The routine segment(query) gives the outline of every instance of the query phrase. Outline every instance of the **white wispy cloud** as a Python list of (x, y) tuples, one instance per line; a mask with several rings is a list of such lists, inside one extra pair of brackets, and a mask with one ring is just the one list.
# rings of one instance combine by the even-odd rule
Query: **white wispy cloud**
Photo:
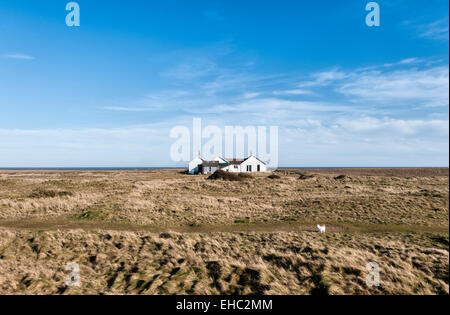
[(404, 59), (397, 62), (378, 65), (347, 71), (335, 69), (316, 73), (310, 76), (315, 80), (303, 82), (298, 86), (308, 86), (313, 89), (326, 87), (346, 97), (353, 103), (364, 103), (368, 105), (404, 106), (408, 105), (412, 107), (436, 107), (449, 106), (449, 70), (448, 65), (436, 65), (437, 63), (413, 57)]
[(411, 119), (407, 120), (403, 119), (395, 119), (386, 117), (382, 118), (368, 117), (361, 117), (356, 119), (339, 119), (338, 123), (340, 127), (347, 131), (358, 133), (369, 133), (374, 137), (376, 132), (377, 134), (382, 133), (386, 135), (395, 135), (395, 137), (402, 136), (428, 136), (432, 135), (447, 136), (449, 135), (449, 120), (438, 120), (434, 119), (430, 120), (418, 119)]
[(101, 107), (101, 109), (112, 111), (134, 112), (152, 112), (161, 110), (159, 108), (147, 107), (130, 107), (112, 106), (104, 106), (106, 107)]
[(243, 94), (243, 98), (246, 99), (256, 98), (257, 97), (261, 95), (261, 93), (255, 92), (247, 92)]
[(135, 112), (159, 112), (175, 109), (184, 105), (189, 105), (193, 101), (192, 96), (193, 98), (192, 92), (181, 89), (169, 89), (167, 90), (163, 90), (157, 91), (136, 99), (124, 101), (116, 101), (115, 104), (106, 106), (99, 106), (100, 109), (112, 111)]
[(360, 70), (372, 70), (382, 68), (398, 66), (405, 65), (409, 65), (421, 63), (423, 62), (423, 60), (419, 58), (413, 57), (411, 58), (407, 58), (394, 63), (386, 63), (381, 66), (374, 66), (363, 69)]
[(274, 95), (310, 95), (314, 94), (314, 93), (308, 90), (300, 89), (293, 89), (291, 90), (278, 90), (273, 92)]
[(405, 70), (399, 70), (387, 72), (379, 71), (374, 71), (350, 73), (347, 76), (348, 79), (338, 85), (335, 90), (340, 93), (352, 97), (352, 101), (363, 102), (372, 102), (381, 103), (394, 106), (399, 105), (405, 105), (406, 102), (411, 101), (411, 105), (431, 107), (436, 106), (449, 106), (449, 70), (447, 66), (437, 66), (427, 69), (422, 69), (412, 68)]
[(418, 27), (419, 33), (419, 37), (428, 38), (438, 40), (444, 40), (448, 41), (449, 39), (449, 22), (448, 17), (433, 22), (425, 25), (421, 25)]
[(307, 87), (324, 86), (329, 84), (332, 82), (339, 80), (345, 79), (348, 75), (346, 73), (336, 68), (328, 71), (319, 72), (312, 75), (312, 80), (308, 81), (302, 82), (297, 86), (301, 87)]
[(16, 54), (5, 54), (1, 56), (1, 58), (6, 59), (12, 59), (27, 60), (31, 60), (35, 59), (35, 57), (27, 54), (18, 53)]
[(200, 115), (211, 114), (220, 115), (225, 119), (229, 118), (239, 123), (248, 122), (250, 117), (254, 123), (260, 116), (267, 120), (267, 116), (279, 122), (278, 124), (285, 124), (284, 120), (279, 119), (284, 118), (295, 117), (317, 113), (329, 113), (329, 114), (341, 112), (358, 112), (358, 108), (354, 106), (345, 106), (338, 104), (322, 102), (302, 101), (296, 101), (277, 98), (260, 98), (256, 99), (244, 100), (240, 102), (228, 103), (219, 104), (205, 108), (189, 108), (185, 110), (190, 113)]
[(162, 74), (163, 76), (180, 80), (188, 80), (200, 78), (210, 75), (214, 74), (217, 69), (217, 67), (215, 63), (211, 61), (205, 60), (198, 60), (194, 62), (186, 63), (179, 64), (169, 69)]
[(399, 64), (409, 64), (416, 63), (421, 61), (421, 59), (414, 57), (410, 58), (407, 58), (400, 61)]

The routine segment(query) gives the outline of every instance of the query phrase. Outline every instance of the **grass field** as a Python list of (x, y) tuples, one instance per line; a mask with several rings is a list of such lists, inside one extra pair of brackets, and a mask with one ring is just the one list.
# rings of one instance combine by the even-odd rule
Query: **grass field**
[[(274, 173), (280, 178), (268, 178), (268, 174), (259, 174), (242, 181), (209, 180), (203, 176), (188, 176), (180, 170), (138, 171), (0, 171), (0, 293), (47, 294), (288, 294), (449, 294), (449, 168), (417, 169), (357, 169), (279, 170)], [(77, 262), (81, 270), (81, 287), (66, 287), (66, 263)], [(368, 288), (365, 282), (368, 262), (377, 262), (381, 269), (381, 286)], [(327, 233), (321, 235), (315, 231), (315, 224), (327, 224)]]

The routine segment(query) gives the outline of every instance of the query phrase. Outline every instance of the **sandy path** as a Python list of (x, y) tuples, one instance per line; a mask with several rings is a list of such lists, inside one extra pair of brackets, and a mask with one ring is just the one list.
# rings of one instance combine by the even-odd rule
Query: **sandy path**
[[(47, 231), (62, 230), (72, 230), (79, 229), (89, 231), (103, 230), (118, 231), (139, 231), (160, 233), (165, 232), (194, 233), (233, 232), (295, 232), (302, 231), (313, 232), (318, 230), (314, 224), (296, 223), (284, 223), (266, 224), (252, 223), (248, 224), (218, 225), (182, 226), (158, 225), (160, 226), (140, 225), (121, 223), (97, 222), (85, 222), (73, 221), (61, 219), (49, 221), (35, 220), (0, 221), (0, 228), (4, 228), (22, 230), (43, 230)], [(362, 225), (336, 224), (327, 224), (327, 232), (352, 232), (365, 233), (388, 232), (397, 232), (408, 233), (412, 232), (433, 233), (449, 233), (449, 227), (431, 227), (423, 226), (372, 224)]]

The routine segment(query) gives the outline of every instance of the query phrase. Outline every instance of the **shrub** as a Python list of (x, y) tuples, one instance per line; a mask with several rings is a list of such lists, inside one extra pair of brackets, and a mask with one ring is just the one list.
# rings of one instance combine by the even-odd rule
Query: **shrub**
[(299, 173), (300, 176), (299, 177), (300, 180), (304, 180), (316, 177), (314, 175), (306, 174)]
[(223, 170), (219, 170), (215, 172), (215, 173), (208, 177), (208, 180), (218, 180), (237, 181), (244, 181), (246, 178), (237, 174), (229, 172), (221, 171)]
[(27, 197), (32, 198), (50, 198), (59, 197), (70, 196), (74, 195), (70, 192), (66, 191), (57, 191), (41, 189), (36, 189)]

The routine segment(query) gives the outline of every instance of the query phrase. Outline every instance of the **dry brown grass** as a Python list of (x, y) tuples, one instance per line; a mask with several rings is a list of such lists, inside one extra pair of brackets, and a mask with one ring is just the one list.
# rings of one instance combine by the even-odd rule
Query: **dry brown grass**
[[(0, 293), (54, 294), (267, 294), (448, 294), (448, 237), (418, 234), (391, 234), (387, 235), (335, 234), (320, 235), (312, 232), (294, 233), (227, 233), (199, 234), (120, 232), (87, 232), (79, 230), (68, 231), (32, 232), (0, 230)], [(70, 262), (78, 262), (81, 270), (81, 287), (67, 287), (65, 265)], [(365, 282), (367, 272), (365, 268), (368, 262), (377, 262), (381, 269), (381, 286), (369, 288)]]
[(280, 169), (275, 172), (282, 173), (300, 174), (305, 171), (312, 173), (318, 173), (324, 175), (330, 175), (339, 174), (351, 176), (396, 176), (411, 177), (413, 176), (418, 177), (449, 176), (449, 168), (332, 168), (328, 169), (309, 169), (305, 170), (295, 169)]
[[(177, 171), (122, 171), (82, 172), (0, 171), (0, 243), (0, 293), (84, 293), (165, 294), (169, 293), (206, 294), (258, 293), (271, 294), (448, 294), (448, 250), (449, 195), (448, 169), (387, 169), (340, 169), (336, 170), (284, 170), (276, 172), (279, 178), (268, 178), (267, 174), (261, 174), (244, 181), (206, 180), (206, 176), (189, 176)], [(64, 287), (65, 265), (68, 261), (81, 264), (83, 285), (79, 288)], [(382, 269), (382, 287), (369, 289), (365, 284), (365, 267), (368, 261), (378, 262)], [(314, 233), (314, 224), (328, 224), (328, 234)]]
[[(143, 171), (97, 172), (0, 172), (0, 220), (19, 220), (35, 218), (48, 220), (64, 218), (68, 219), (85, 218), (84, 214), (88, 213), (87, 218), (109, 222), (145, 225), (185, 226), (194, 225), (229, 225), (240, 219), (249, 218), (252, 223), (321, 222), (332, 224), (365, 224), (439, 226), (448, 227), (448, 192), (449, 186), (448, 177), (440, 176), (425, 177), (379, 176), (349, 176), (336, 180), (338, 173), (322, 174), (315, 171), (313, 178), (298, 180), (298, 174), (282, 175), (280, 179), (270, 179), (265, 175), (256, 176), (252, 179), (240, 182), (218, 180), (209, 182), (205, 176), (182, 175), (178, 171), (148, 172)], [(62, 195), (34, 198), (35, 191), (63, 192)]]

